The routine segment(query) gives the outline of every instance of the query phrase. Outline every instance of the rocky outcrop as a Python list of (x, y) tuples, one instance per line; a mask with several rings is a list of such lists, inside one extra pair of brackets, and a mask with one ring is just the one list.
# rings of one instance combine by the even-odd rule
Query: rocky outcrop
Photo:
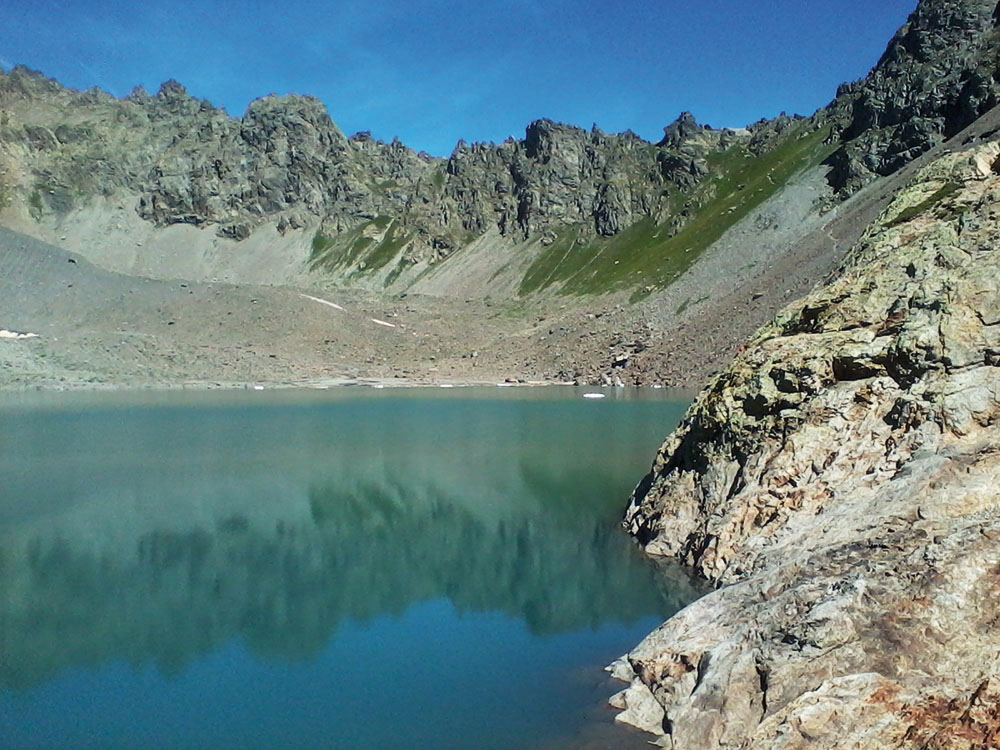
[(993, 0), (922, 0), (907, 22), (889, 44), (886, 51), (868, 78), (856, 84), (843, 87), (834, 106), (851, 106), (851, 121), (842, 134), (843, 143), (832, 159), (834, 170), (831, 176), (835, 188), (849, 194), (877, 176), (890, 174), (922, 153), (965, 128), (997, 103), (1000, 90), (1000, 58), (998, 54), (998, 4)]
[(253, 220), (295, 209), (319, 213), (343, 179), (344, 152), (348, 144), (319, 101), (307, 97), (267, 98), (254, 101), (238, 124), (213, 107), (190, 112), (188, 96), (179, 86), (164, 85), (151, 108), (155, 118), (166, 111), (202, 120), (196, 129), (178, 129), (178, 136), (152, 165), (139, 186), (138, 212), (141, 217), (158, 224), (179, 223), (219, 223), (221, 233), (239, 237), (248, 235)]
[(834, 279), (782, 312), (699, 397), (632, 497), (625, 523), (651, 554), (680, 558), (721, 587), (667, 622), (615, 667), (633, 685), (615, 700), (626, 720), (657, 731), (675, 750), (721, 748), (990, 748), (1000, 743), (1000, 642), (995, 635), (1000, 615), (1000, 255), (995, 242), (1000, 201), (1000, 141), (993, 139), (941, 157), (919, 172), (857, 244)]

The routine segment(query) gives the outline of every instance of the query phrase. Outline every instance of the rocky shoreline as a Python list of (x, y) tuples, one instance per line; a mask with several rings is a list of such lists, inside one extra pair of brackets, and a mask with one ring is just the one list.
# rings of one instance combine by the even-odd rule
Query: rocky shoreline
[(996, 244), (1000, 199), (1000, 141), (993, 135), (945, 153), (916, 174), (854, 247), (833, 279), (780, 313), (706, 389), (658, 453), (654, 465), (631, 499), (624, 524), (650, 554), (682, 560), (719, 588), (668, 621), (614, 667), (632, 685), (613, 700), (624, 721), (660, 735), (660, 745), (678, 750), (721, 748), (994, 748), (1000, 743), (1000, 640), (993, 634), (1000, 619), (1000, 369), (1000, 251)]

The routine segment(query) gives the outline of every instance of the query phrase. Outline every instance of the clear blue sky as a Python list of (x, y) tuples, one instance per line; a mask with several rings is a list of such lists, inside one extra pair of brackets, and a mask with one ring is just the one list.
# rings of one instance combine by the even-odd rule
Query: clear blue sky
[(739, 127), (783, 111), (809, 114), (833, 98), (837, 84), (865, 76), (916, 4), (914, 0), (627, 0), (618, 3), (589, 0), (377, 0), (331, 1), (201, 0), (5, 0), (0, 29), (0, 65), (26, 64), (76, 89), (98, 86), (120, 97), (138, 83), (155, 93), (162, 81), (175, 77), (196, 97), (206, 98), (239, 117), (252, 99), (272, 92), (313, 94), (325, 102), (331, 115), (347, 134), (366, 129), (385, 141), (397, 136), (416, 149), (447, 156), (458, 139), (499, 142), (512, 135), (520, 138), (530, 120), (545, 117), (589, 128), (593, 122), (609, 133), (629, 129), (653, 141), (681, 110), (691, 110), (700, 121), (718, 127)]

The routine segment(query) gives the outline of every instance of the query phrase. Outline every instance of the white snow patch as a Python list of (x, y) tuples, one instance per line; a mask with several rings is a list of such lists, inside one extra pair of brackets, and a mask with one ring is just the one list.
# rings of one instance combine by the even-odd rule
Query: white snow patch
[(40, 337), (35, 333), (22, 333), (0, 328), (0, 339), (20, 340)]
[(300, 293), (300, 296), (311, 300), (328, 306), (341, 311), (345, 311), (343, 307), (333, 302), (323, 299), (302, 293)]

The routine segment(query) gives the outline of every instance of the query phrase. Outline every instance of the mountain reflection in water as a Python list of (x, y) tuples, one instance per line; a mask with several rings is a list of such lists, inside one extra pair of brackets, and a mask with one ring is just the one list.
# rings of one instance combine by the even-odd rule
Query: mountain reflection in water
[(166, 681), (239, 642), (252, 662), (319, 660), (347, 625), (352, 633), (388, 615), (403, 619), (417, 604), (445, 619), (494, 612), (517, 622), (535, 639), (640, 622), (647, 628), (698, 595), (680, 572), (669, 583), (639, 555), (616, 525), (624, 500), (662, 435), (676, 422), (684, 403), (647, 399), (597, 405), (569, 395), (486, 397), (481, 393), (459, 397), (404, 393), (359, 395), (219, 405), (204, 401), (118, 407), (6, 409), (0, 439), (0, 567), (2, 642), (0, 689), (12, 700), (29, 700), (32, 691), (72, 669), (97, 670), (120, 662), (138, 674), (154, 663)]

